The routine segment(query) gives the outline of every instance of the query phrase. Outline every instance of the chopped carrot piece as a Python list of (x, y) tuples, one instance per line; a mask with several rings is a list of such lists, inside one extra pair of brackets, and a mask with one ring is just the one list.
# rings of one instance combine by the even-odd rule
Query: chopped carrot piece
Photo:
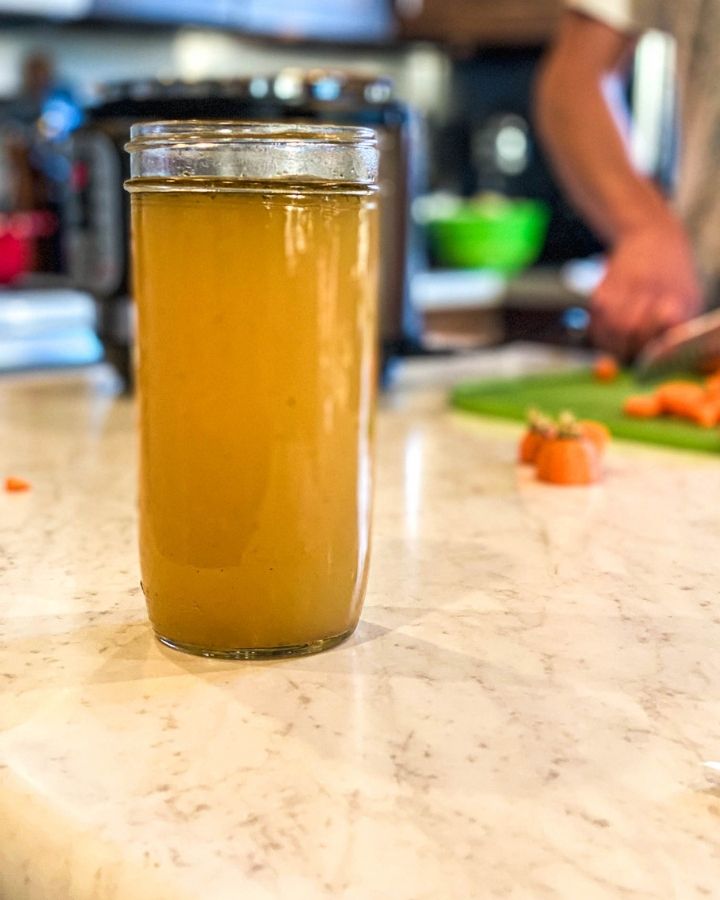
[(22, 478), (10, 476), (5, 479), (4, 485), (6, 492), (22, 492), (30, 490), (30, 483)]
[(537, 464), (537, 476), (540, 481), (562, 485), (585, 485), (595, 483), (601, 475), (596, 447), (587, 439), (582, 437), (568, 438), (556, 437), (545, 442), (538, 455)]
[(665, 383), (659, 387), (655, 395), (659, 402), (662, 412), (687, 418), (691, 418), (697, 406), (704, 400), (705, 392), (702, 386), (693, 382), (681, 381)]
[(627, 397), (623, 405), (623, 412), (629, 416), (639, 418), (653, 418), (659, 416), (662, 411), (660, 400), (656, 395), (634, 395)]
[(531, 464), (535, 462), (538, 452), (546, 437), (540, 432), (529, 428), (523, 435), (519, 447), (518, 458), (520, 463)]
[(688, 420), (706, 429), (720, 424), (720, 373), (708, 378), (703, 385), (690, 381), (670, 381), (660, 385), (653, 395), (637, 395), (628, 397), (623, 406), (624, 414), (640, 418), (651, 418), (664, 414), (674, 415)]
[(593, 443), (600, 454), (603, 453), (611, 437), (610, 431), (606, 425), (600, 422), (591, 420), (583, 420), (578, 423), (582, 434), (585, 437)]
[(711, 398), (703, 401), (696, 406), (688, 417), (694, 422), (704, 428), (710, 428), (720, 424), (720, 400)]
[(543, 443), (553, 432), (552, 422), (536, 410), (529, 410), (528, 415), (528, 428), (521, 438), (518, 455), (520, 463), (533, 464)]
[(615, 359), (610, 356), (600, 356), (595, 362), (593, 366), (593, 374), (596, 380), (603, 382), (610, 382), (615, 380), (619, 373), (619, 368)]
[(559, 485), (587, 485), (597, 481), (601, 474), (600, 457), (595, 445), (583, 434), (579, 426), (570, 414), (564, 414), (560, 417), (557, 434), (545, 440), (538, 454), (537, 461), (537, 474), (538, 480)]
[(720, 374), (715, 374), (705, 379), (705, 385), (706, 393), (712, 396), (716, 396), (720, 397)]

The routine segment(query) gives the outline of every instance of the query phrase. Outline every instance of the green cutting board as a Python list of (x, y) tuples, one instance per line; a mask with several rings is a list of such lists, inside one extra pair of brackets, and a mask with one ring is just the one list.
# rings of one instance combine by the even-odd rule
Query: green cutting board
[(547, 414), (555, 415), (564, 410), (570, 410), (580, 419), (594, 419), (605, 423), (615, 437), (666, 446), (720, 454), (720, 430), (706, 429), (678, 419), (666, 418), (643, 420), (625, 416), (622, 411), (623, 401), (631, 394), (652, 391), (652, 385), (640, 385), (628, 373), (622, 373), (612, 383), (599, 383), (588, 369), (549, 374), (526, 376), (521, 378), (486, 381), (461, 384), (452, 391), (451, 404), (458, 409), (486, 416), (517, 420), (525, 420), (529, 408), (536, 408)]

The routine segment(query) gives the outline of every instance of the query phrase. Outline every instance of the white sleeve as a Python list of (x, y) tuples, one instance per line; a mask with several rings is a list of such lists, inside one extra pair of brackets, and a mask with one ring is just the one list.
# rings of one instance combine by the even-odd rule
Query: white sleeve
[(622, 32), (634, 34), (650, 29), (655, 28), (664, 30), (667, 26), (666, 19), (666, 2), (662, 0), (566, 0), (566, 5), (570, 8), (599, 20)]

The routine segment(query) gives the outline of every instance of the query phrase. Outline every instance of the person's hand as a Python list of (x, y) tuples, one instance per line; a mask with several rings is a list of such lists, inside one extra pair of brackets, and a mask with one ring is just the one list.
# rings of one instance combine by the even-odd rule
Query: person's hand
[(702, 306), (701, 287), (688, 238), (680, 222), (669, 213), (661, 213), (656, 221), (622, 235), (610, 255), (606, 272), (592, 299), (591, 312), (591, 333), (596, 344), (622, 359), (634, 356), (647, 341), (669, 328), (698, 314)]

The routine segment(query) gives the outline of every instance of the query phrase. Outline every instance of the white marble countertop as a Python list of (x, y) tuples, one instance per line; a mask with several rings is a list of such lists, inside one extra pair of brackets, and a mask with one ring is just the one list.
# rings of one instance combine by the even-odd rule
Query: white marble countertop
[(273, 663), (211, 662), (165, 650), (151, 636), (137, 584), (131, 404), (103, 391), (101, 375), (0, 382), (0, 474), (24, 475), (34, 483), (30, 494), (0, 494), (0, 896), (5, 900), (320, 900), (449, 900), (473, 898), (704, 898), (720, 892), (720, 788), (706, 762), (720, 760), (720, 503), (720, 459), (617, 444), (612, 450), (605, 484), (593, 489), (555, 489), (535, 484), (513, 464), (517, 427), (454, 416), (423, 391), (391, 398), (378, 423), (379, 484), (371, 581), (362, 623), (352, 640), (325, 655)]

